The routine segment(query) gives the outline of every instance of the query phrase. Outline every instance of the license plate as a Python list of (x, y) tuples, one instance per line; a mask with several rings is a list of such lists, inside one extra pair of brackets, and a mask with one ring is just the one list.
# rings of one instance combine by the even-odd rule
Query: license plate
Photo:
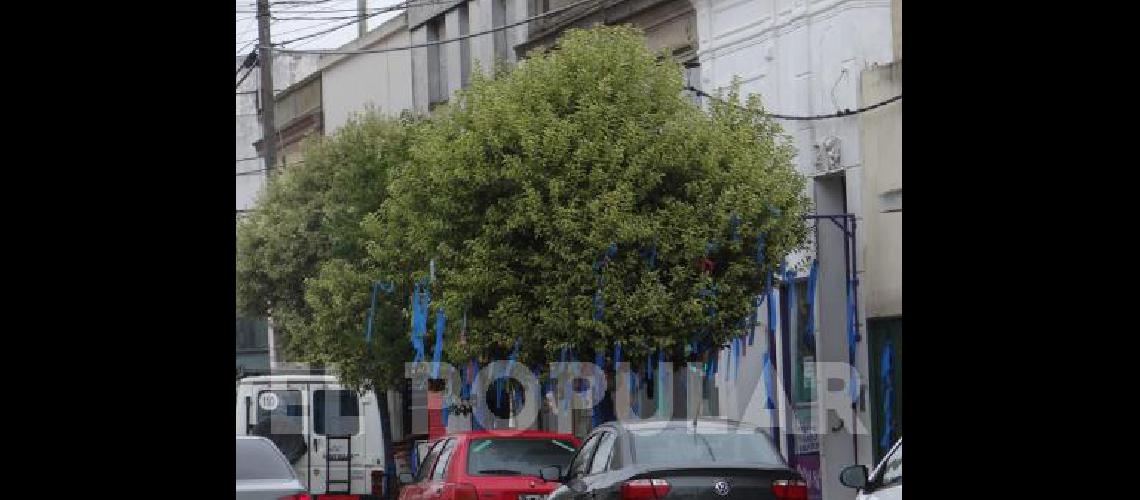
[(518, 496), (519, 500), (544, 500), (546, 499), (546, 495), (539, 495), (534, 494), (530, 495), (522, 495)]

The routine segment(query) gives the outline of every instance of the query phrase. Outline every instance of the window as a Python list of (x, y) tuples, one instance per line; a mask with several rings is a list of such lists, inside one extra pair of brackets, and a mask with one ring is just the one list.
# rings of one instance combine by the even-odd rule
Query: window
[(443, 446), (438, 459), (431, 476), (432, 480), (442, 480), (444, 477), (455, 447), (455, 439), (449, 439)]
[(565, 470), (574, 454), (575, 448), (572, 443), (563, 440), (549, 439), (496, 438), (473, 440), (470, 444), (467, 459), (467, 473), (474, 476), (522, 475), (539, 475), (540, 468), (556, 465)]
[(613, 432), (607, 432), (602, 435), (591, 463), (589, 474), (595, 474), (603, 472), (607, 469), (616, 439)]
[(726, 431), (695, 431), (690, 427), (675, 427), (673, 428), (631, 431), (630, 449), (635, 463), (646, 464), (688, 463), (701, 461), (724, 462), (746, 462), (770, 464), (783, 467), (784, 462), (771, 441), (766, 435), (758, 432)]
[(568, 476), (573, 477), (584, 475), (587, 471), (588, 462), (598, 444), (600, 434), (595, 434), (587, 439), (587, 440), (579, 451), (574, 457), (572, 462), (569, 467), (569, 472)]
[(879, 487), (885, 487), (900, 484), (902, 483), (902, 444), (900, 443), (893, 454), (889, 457), (883, 465), (882, 477), (879, 483)]
[(268, 348), (268, 324), (264, 318), (255, 318), (239, 316), (236, 319), (236, 348), (239, 350), (264, 350)]
[[(808, 314), (810, 313), (808, 306), (807, 279), (798, 279), (793, 283), (794, 297), (787, 306), (790, 310), (794, 308), (795, 316), (789, 324), (794, 335), (794, 350), (792, 354), (794, 361), (794, 395), (794, 403), (808, 403), (816, 401), (815, 368), (816, 353), (814, 340), (807, 337)], [(786, 287), (784, 296), (790, 296)], [(818, 330), (812, 336), (818, 338)]]
[(420, 482), (428, 478), (435, 462), (437, 461), (443, 442), (441, 441), (434, 444), (430, 449), (428, 453), (420, 463), (416, 476), (416, 482)]
[(259, 439), (238, 439), (236, 445), (236, 480), (295, 479), (295, 474), (291, 466), (274, 446), (266, 441)]
[(816, 354), (814, 339), (819, 335), (817, 326), (810, 340), (807, 336), (808, 317), (809, 313), (807, 287), (807, 279), (797, 279), (790, 283), (785, 283), (779, 286), (779, 296), (781, 300), (779, 307), (781, 335), (789, 346), (785, 356), (791, 368), (790, 379), (785, 379), (791, 383), (793, 403), (800, 407), (804, 407), (816, 401), (815, 362)]
[(359, 401), (356, 393), (348, 390), (315, 390), (313, 394), (313, 416), (314, 432), (319, 435), (350, 436), (358, 433), (360, 428), (359, 415)]
[(263, 390), (258, 393), (257, 402), (257, 435), (265, 435), (303, 434), (303, 410), (301, 393), (297, 390)]

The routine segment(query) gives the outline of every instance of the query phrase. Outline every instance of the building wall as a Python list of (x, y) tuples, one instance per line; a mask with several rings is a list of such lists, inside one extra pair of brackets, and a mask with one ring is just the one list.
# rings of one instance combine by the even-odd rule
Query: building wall
[(894, 43), (893, 45), (894, 51), (894, 56), (895, 60), (902, 61), (902, 25), (901, 0), (892, 0), (892, 27)]
[[(411, 58), (410, 50), (382, 53), (352, 55), (322, 71), (323, 94), (322, 99), (325, 126), (324, 133), (329, 136), (344, 125), (352, 115), (364, 111), (371, 106), (383, 113), (397, 115), (402, 111), (413, 109)], [(361, 48), (378, 49), (407, 46), (413, 42), (407, 27), (401, 27), (381, 40)]]
[[(466, 40), (439, 45), (438, 53), (432, 47), (412, 49), (411, 53), (412, 83), (416, 111), (427, 112), (438, 102), (447, 102), (460, 89), (469, 84), (471, 75), (477, 71), (490, 75), (497, 59), (504, 59), (511, 64), (517, 62), (518, 58), (514, 50), (515, 45), (526, 40), (528, 28), (525, 24), (505, 30), (471, 37)], [(463, 2), (445, 5), (429, 6), (409, 10), (408, 16), (412, 44), (420, 44), (435, 40), (434, 25), (439, 22), (440, 40), (453, 39), (460, 35), (482, 32), (530, 17), (530, 0), (470, 0), (465, 3), (467, 11), (467, 24), (463, 24), (459, 9)], [(442, 82), (445, 95), (435, 97), (431, 87), (437, 80)]]
[[(820, 115), (860, 106), (859, 92), (861, 72), (875, 64), (889, 63), (894, 57), (892, 0), (694, 0), (699, 38), (700, 88), (713, 94), (739, 80), (742, 95), (759, 94), (767, 111), (788, 115)], [(795, 168), (812, 179), (806, 189), (821, 214), (854, 213), (859, 219), (860, 242), (869, 238), (865, 224), (867, 196), (859, 118), (849, 117), (825, 120), (780, 122), (798, 151)], [(791, 256), (788, 264), (799, 265), (800, 276), (806, 275), (808, 261), (817, 257), (821, 263), (816, 301), (817, 313), (816, 361), (844, 363), (848, 362), (846, 296), (842, 234), (829, 221), (819, 221), (814, 251)], [(832, 433), (836, 415), (829, 416), (825, 404), (816, 409), (819, 426), (820, 475), (824, 500), (853, 498), (853, 491), (837, 483), (840, 468), (855, 462), (869, 464), (872, 455), (870, 434), (862, 434), (853, 446), (850, 426)], [(869, 285), (864, 281), (860, 286), (858, 322), (864, 338), (856, 347), (856, 367), (861, 374), (868, 374), (865, 315)], [(839, 162), (817, 164), (817, 150), (829, 137), (838, 139)], [(858, 402), (858, 420), (865, 431), (871, 424), (865, 393)], [(818, 399), (823, 404), (827, 396), (823, 374), (816, 373)], [(743, 376), (741, 382), (754, 385), (752, 376)], [(745, 366), (760, 366), (756, 359), (748, 359)], [(859, 260), (866, 258), (868, 250), (859, 248)], [(748, 413), (738, 404), (735, 413)], [(859, 387), (866, 389), (865, 375)]]
[[(604, 5), (588, 5), (530, 22), (530, 37), (515, 46), (515, 51), (520, 54), (526, 54), (533, 50), (541, 50), (552, 46), (568, 28), (587, 28), (601, 24), (630, 24), (645, 30), (648, 48), (653, 51), (664, 51), (669, 54), (678, 49), (696, 45), (697, 41), (694, 9), (689, 0), (628, 0)], [(578, 0), (549, 0), (551, 10), (571, 4)]]
[[(236, 130), (235, 159), (258, 157), (254, 143), (261, 139), (262, 132), (259, 113), (260, 97), (256, 92), (260, 89), (260, 77), (259, 68), (255, 68), (237, 90), (236, 101)], [(278, 54), (274, 60), (274, 83), (278, 90), (282, 90), (312, 74), (320, 64), (320, 56), (311, 54)], [(251, 208), (259, 192), (264, 186), (265, 180), (263, 171), (253, 175), (236, 176), (236, 208), (241, 211)], [(236, 161), (236, 172), (254, 171), (265, 168), (263, 159)], [(239, 66), (244, 55), (236, 59)]]
[[(866, 300), (866, 316), (870, 318), (902, 315), (902, 212), (883, 212), (901, 207), (902, 173), (902, 102), (865, 112), (859, 116), (863, 159), (863, 218), (861, 222), (862, 236), (859, 253), (864, 267), (863, 282)], [(902, 61), (874, 67), (863, 71), (861, 77), (861, 105), (871, 105), (902, 93)]]
[[(237, 89), (236, 100), (236, 140), (235, 145), (236, 173), (252, 172), (251, 175), (236, 175), (236, 208), (240, 217), (244, 210), (251, 209), (265, 184), (264, 160), (260, 158), (254, 145), (263, 136), (259, 112), (262, 103), (258, 92), (260, 88), (260, 69), (255, 67)], [(236, 338), (237, 343), (236, 362), (239, 369), (259, 371), (269, 368), (268, 333), (265, 320), (238, 316)], [(280, 54), (275, 56), (273, 65), (275, 90), (282, 90), (312, 74), (320, 63), (319, 55), (303, 54)], [(245, 56), (237, 57), (238, 68)]]

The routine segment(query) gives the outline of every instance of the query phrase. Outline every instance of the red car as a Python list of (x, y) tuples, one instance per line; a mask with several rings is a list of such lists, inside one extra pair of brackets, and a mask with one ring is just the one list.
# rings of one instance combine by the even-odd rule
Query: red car
[(447, 436), (432, 442), (414, 478), (405, 477), (399, 500), (541, 500), (559, 486), (558, 482), (542, 480), (540, 476), (540, 468), (556, 465), (565, 470), (581, 442), (574, 435), (535, 431), (514, 431), (510, 433), (485, 431), (470, 431)]

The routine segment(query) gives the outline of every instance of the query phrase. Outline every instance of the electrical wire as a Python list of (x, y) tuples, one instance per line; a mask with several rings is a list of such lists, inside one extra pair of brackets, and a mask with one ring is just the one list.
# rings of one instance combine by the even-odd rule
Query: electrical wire
[[(769, 113), (761, 111), (761, 113), (776, 119), (805, 121), (837, 118), (851, 116), (866, 112), (902, 99), (902, 95), (900, 94), (875, 104), (856, 109), (856, 110), (845, 109), (836, 113), (824, 115), (802, 116), (786, 115)], [(728, 102), (692, 86), (686, 86), (683, 90), (688, 90), (693, 92), (700, 96), (715, 99), (721, 102)], [(743, 106), (733, 103), (737, 108), (743, 108)]]
[(428, 47), (436, 45), (441, 45), (488, 34), (518, 26), (536, 20), (555, 15), (573, 8), (590, 3), (600, 3), (600, 0), (582, 0), (577, 2), (540, 14), (518, 21), (482, 31), (447, 39), (405, 46), (380, 49), (347, 50), (305, 49), (290, 49), (272, 48), (273, 52), (288, 53), (334, 54), (370, 54), (392, 52)]
[[(410, 7), (414, 7), (430, 5), (436, 5), (453, 4), (457, 0), (424, 0), (420, 1), (405, 1), (390, 6), (380, 7), (369, 7), (364, 10), (371, 11), (383, 9), (402, 9)], [(359, 9), (333, 9), (312, 10), (288, 10), (282, 9), (283, 12), (287, 12), (291, 14), (315, 14), (338, 13), (352, 13), (359, 12)], [(257, 11), (251, 10), (238, 10), (237, 13), (254, 13)]]
[(361, 18), (360, 16), (353, 16), (353, 20), (318, 32), (306, 35), (274, 44), (272, 45), (282, 46), (300, 41), (317, 37), (336, 31), (343, 28), (351, 26), (362, 21), (363, 20), (372, 18), (388, 11), (381, 11), (383, 12), (378, 12), (367, 14)]
[(252, 72), (255, 66), (250, 66), (244, 75), (238, 81), (236, 85), (235, 89), (240, 88), (242, 84), (248, 77)]

